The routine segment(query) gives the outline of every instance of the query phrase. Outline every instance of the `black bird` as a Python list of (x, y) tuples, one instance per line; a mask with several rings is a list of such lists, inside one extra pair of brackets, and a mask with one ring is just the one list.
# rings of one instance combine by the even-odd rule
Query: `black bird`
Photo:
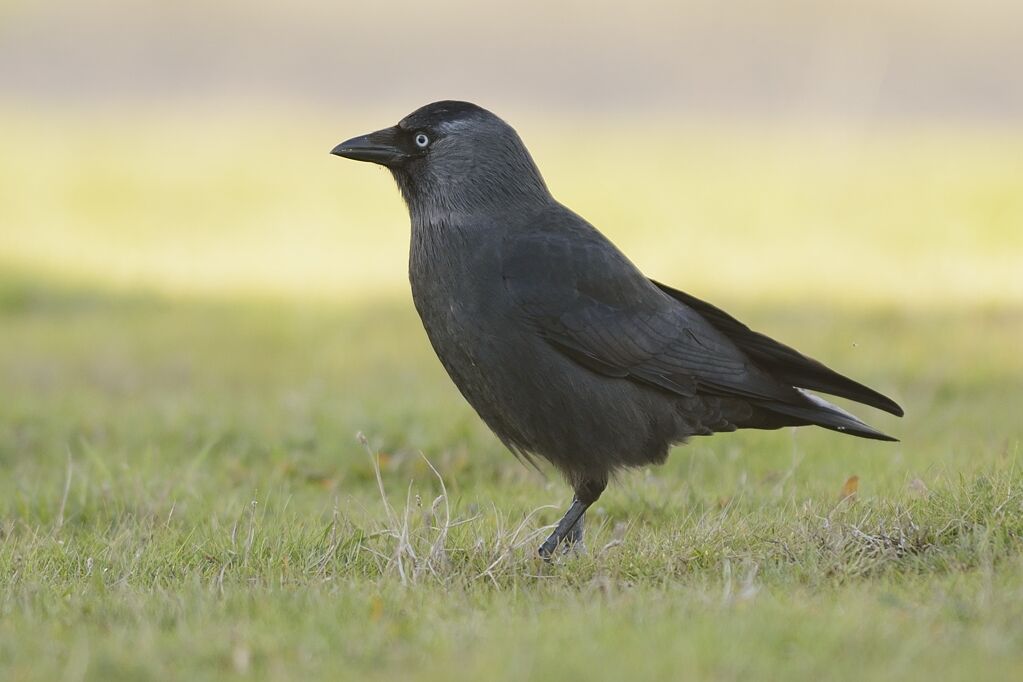
[(584, 511), (601, 496), (610, 478), (618, 469), (664, 462), (670, 447), (693, 436), (740, 429), (814, 425), (865, 438), (895, 440), (804, 389), (845, 397), (902, 417), (903, 411), (894, 401), (751, 329), (715, 306), (645, 277), (601, 232), (553, 198), (516, 130), (495, 115), (469, 102), (440, 101), (418, 109), (396, 125), (337, 145), (332, 154), (388, 167), (411, 213), (410, 283), (414, 302), (435, 352), (462, 395), (508, 448), (523, 459), (539, 455), (554, 465), (574, 488), (574, 502), (538, 552), (547, 559), (560, 543), (581, 541)]

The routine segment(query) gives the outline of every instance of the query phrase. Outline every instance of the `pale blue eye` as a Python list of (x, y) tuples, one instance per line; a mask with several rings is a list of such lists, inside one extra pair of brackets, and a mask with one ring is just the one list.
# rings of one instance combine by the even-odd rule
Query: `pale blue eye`
[(429, 144), (430, 141), (428, 136), (423, 133), (418, 133), (415, 138), (415, 143), (418, 147), (422, 148), (426, 148)]

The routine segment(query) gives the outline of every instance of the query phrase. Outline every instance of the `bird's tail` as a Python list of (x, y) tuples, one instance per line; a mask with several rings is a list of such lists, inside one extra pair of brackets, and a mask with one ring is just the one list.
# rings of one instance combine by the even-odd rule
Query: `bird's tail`
[(816, 425), (842, 433), (877, 440), (898, 442), (898, 440), (871, 427), (849, 412), (811, 393), (796, 388), (806, 399), (807, 403), (799, 404), (773, 402), (763, 407), (772, 412), (799, 420), (799, 424)]

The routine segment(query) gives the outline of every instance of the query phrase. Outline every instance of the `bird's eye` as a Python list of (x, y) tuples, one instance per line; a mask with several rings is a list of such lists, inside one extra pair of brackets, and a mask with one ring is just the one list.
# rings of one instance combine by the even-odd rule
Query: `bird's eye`
[(429, 145), (430, 141), (429, 137), (423, 133), (418, 133), (415, 137), (415, 144), (420, 148), (425, 148)]

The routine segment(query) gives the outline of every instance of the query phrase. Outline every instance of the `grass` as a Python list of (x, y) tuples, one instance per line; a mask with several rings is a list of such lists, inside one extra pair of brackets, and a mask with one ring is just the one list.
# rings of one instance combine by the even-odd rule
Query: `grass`
[[(1014, 679), (1023, 674), (1023, 474), (1020, 468), (1023, 308), (1011, 262), (1020, 258), (1019, 139), (950, 133), (944, 159), (937, 136), (785, 147), (787, 138), (683, 137), (698, 150), (659, 177), (623, 173), (625, 196), (659, 197), (671, 186), (695, 188), (678, 206), (681, 223), (720, 228), (667, 234), (657, 225), (677, 208), (670, 202), (642, 201), (634, 228), (609, 193), (614, 161), (549, 136), (538, 152), (555, 160), (547, 177), (562, 198), (613, 232), (640, 264), (664, 279), (720, 302), (747, 322), (892, 395), (907, 408), (906, 420), (856, 410), (903, 442), (884, 445), (810, 429), (721, 435), (676, 449), (664, 467), (630, 472), (609, 489), (590, 516), (587, 553), (547, 566), (533, 558), (538, 541), (569, 499), (563, 483), (519, 465), (481, 425), (434, 360), (400, 281), (405, 237), (398, 196), (380, 174), (325, 161), (313, 172), (300, 164), (301, 150), (327, 134), (315, 123), (286, 143), (267, 138), (243, 151), (243, 131), (198, 129), (175, 158), (144, 123), (119, 137), (99, 122), (60, 164), (20, 150), (47, 144), (35, 125), (19, 117), (0, 212), (0, 506), (0, 677), (11, 679), (715, 679)], [(730, 243), (734, 253), (717, 277), (703, 255)], [(571, 180), (572, 166), (605, 184), (590, 192)], [(279, 161), (260, 166), (254, 147)]]

